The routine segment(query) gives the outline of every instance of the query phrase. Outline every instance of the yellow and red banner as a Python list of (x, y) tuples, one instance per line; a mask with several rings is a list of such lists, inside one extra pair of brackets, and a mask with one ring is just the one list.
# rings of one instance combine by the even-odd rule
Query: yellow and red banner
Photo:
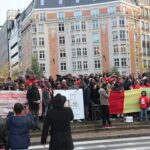
[(150, 97), (150, 88), (146, 88), (142, 89), (138, 89), (125, 91), (111, 91), (109, 99), (110, 105), (110, 114), (117, 114), (126, 113), (139, 112), (140, 110), (139, 103), (139, 99), (141, 95), (141, 91), (145, 91), (147, 92), (147, 96)]

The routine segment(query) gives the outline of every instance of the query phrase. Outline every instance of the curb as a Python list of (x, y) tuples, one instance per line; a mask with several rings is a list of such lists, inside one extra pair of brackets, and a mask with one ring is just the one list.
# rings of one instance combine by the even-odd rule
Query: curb
[(82, 141), (80, 142), (85, 141), (90, 141), (99, 140), (112, 139), (125, 138), (139, 137), (148, 136), (150, 136), (150, 133), (146, 134), (142, 134), (144, 133), (140, 134), (131, 134), (123, 135), (109, 136), (98, 137), (94, 138), (95, 137), (89, 138), (85, 138), (77, 139), (73, 139), (74, 142), (77, 142)]

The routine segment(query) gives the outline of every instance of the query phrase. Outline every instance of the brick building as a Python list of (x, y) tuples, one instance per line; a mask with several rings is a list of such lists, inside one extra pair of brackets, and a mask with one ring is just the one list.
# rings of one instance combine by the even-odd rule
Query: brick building
[(21, 61), (23, 72), (31, 65), (31, 56), (33, 55), (37, 57), (41, 68), (46, 76), (59, 74), (64, 75), (69, 73), (76, 74), (81, 74), (100, 73), (109, 71), (115, 66), (121, 74), (127, 75), (130, 73), (136, 73), (144, 71), (146, 68), (150, 67), (150, 55), (149, 53), (150, 49), (149, 45), (150, 39), (150, 14), (149, 1), (125, 0), (34, 0), (22, 14), (21, 32), (22, 48), (22, 63)]

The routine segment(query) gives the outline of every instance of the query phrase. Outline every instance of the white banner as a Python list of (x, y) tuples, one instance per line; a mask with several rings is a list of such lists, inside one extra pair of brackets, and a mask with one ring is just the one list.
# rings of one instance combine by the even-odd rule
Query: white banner
[[(27, 101), (26, 97), (26, 93), (28, 92), (24, 91), (26, 92), (20, 91), (0, 91), (0, 117), (1, 115), (4, 119), (7, 116), (8, 112), (13, 111), (14, 104), (17, 103), (25, 104), (29, 102)], [(42, 104), (40, 104), (39, 116), (40, 115), (42, 114)], [(41, 95), (41, 90), (40, 93)]]
[(74, 119), (76, 120), (77, 119), (83, 119), (85, 118), (84, 114), (84, 110), (83, 97), (83, 93), (82, 89), (78, 89), (80, 90), (54, 90), (54, 96), (59, 93), (64, 96), (65, 96), (67, 100), (65, 104), (65, 107), (71, 107), (73, 111), (74, 115)]
[(7, 116), (8, 112), (13, 111), (14, 104), (16, 103), (20, 103), (24, 104), (27, 103), (26, 94), (26, 92), (18, 91), (0, 91), (0, 116), (5, 117)]

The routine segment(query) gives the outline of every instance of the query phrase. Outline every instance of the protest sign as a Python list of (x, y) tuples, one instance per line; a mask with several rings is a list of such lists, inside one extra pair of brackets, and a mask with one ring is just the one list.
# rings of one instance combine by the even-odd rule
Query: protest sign
[(54, 96), (59, 93), (64, 96), (65, 96), (67, 100), (65, 104), (65, 107), (71, 107), (73, 111), (74, 115), (74, 119), (84, 119), (84, 110), (83, 97), (83, 93), (82, 89), (78, 89), (80, 90), (54, 90)]

